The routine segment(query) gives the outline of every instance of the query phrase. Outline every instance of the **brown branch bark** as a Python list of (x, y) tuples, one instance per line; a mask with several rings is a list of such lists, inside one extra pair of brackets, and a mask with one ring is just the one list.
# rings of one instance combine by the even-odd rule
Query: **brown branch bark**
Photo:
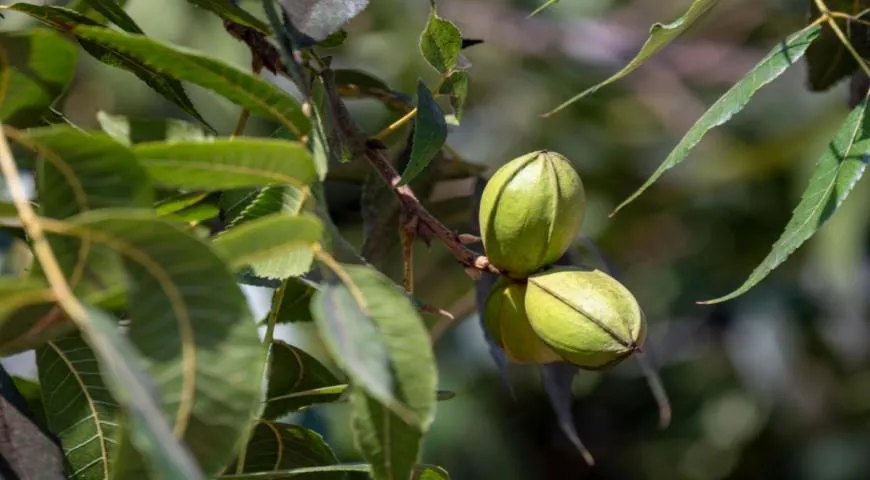
[[(321, 73), (330, 97), (331, 115), (334, 122), (333, 127), (338, 128), (351, 151), (357, 159), (364, 158), (395, 194), (400, 204), (404, 224), (399, 227), (415, 226), (417, 236), (427, 242), (433, 238), (438, 238), (451, 252), (458, 262), (468, 269), (498, 274), (499, 270), (490, 263), (486, 256), (478, 254), (465, 246), (459, 233), (449, 229), (425, 208), (408, 185), (398, 186), (401, 175), (383, 154), (383, 146), (378, 141), (369, 141), (359, 130), (349, 114), (336, 88), (330, 71), (326, 69)], [(259, 62), (268, 70), (275, 74), (291, 77), (276, 48), (265, 36), (253, 29), (230, 21), (224, 21), (226, 31), (249, 47), (255, 62)]]

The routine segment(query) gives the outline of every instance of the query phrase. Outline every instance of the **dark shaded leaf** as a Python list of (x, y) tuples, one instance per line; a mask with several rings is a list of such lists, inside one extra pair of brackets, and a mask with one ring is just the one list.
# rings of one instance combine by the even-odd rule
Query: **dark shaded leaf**
[(301, 410), (313, 405), (333, 402), (339, 399), (346, 388), (345, 382), (341, 382), (333, 373), (312, 356), (298, 348), (276, 339), (272, 344), (266, 406), (262, 416), (266, 419), (273, 419), (281, 417), (289, 413)]
[[(806, 51), (807, 74), (810, 91), (823, 91), (832, 87), (858, 70), (859, 66), (857, 61), (842, 43), (832, 28), (826, 23), (821, 26), (821, 32), (818, 37)], [(859, 54), (864, 58), (870, 57), (870, 30), (867, 26), (856, 21), (852, 21), (839, 17), (836, 22)], [(826, 0), (826, 4), (830, 10), (845, 13), (851, 15), (864, 14), (861, 20), (868, 20), (866, 9), (870, 6), (870, 1), (864, 0)], [(810, 21), (814, 21), (821, 15), (815, 0), (809, 0)]]
[(281, 324), (313, 321), (309, 307), (311, 299), (316, 290), (312, 284), (299, 278), (293, 278), (292, 277), (284, 280), (279, 287), (275, 291), (272, 298), (270, 312), (274, 317), (275, 324)]
[[(339, 464), (336, 456), (318, 433), (300, 426), (264, 420), (260, 420), (255, 427), (247, 448), (247, 452), (242, 473), (284, 471), (298, 468), (332, 466)], [(345, 473), (341, 471), (327, 471), (297, 475), (297, 478), (316, 480), (340, 480), (345, 478)], [(227, 468), (226, 472), (236, 472), (237, 459)]]
[(546, 364), (540, 367), (543, 385), (557, 418), (558, 425), (565, 435), (582, 455), (589, 465), (594, 465), (593, 457), (583, 444), (576, 430), (572, 408), (573, 391), (572, 386), (573, 380), (579, 372), (579, 368), (573, 365), (565, 363)]
[(372, 467), (371, 478), (374, 480), (396, 480), (410, 477), (420, 455), (420, 449), (423, 432), (418, 428), (407, 423), (362, 389), (353, 389), (350, 394), (350, 400), (353, 410), (352, 422), (355, 444)]
[(398, 185), (405, 185), (426, 169), (430, 162), (441, 149), (446, 141), (448, 132), (443, 112), (422, 80), (418, 80), (417, 91), (418, 98), (417, 113), (415, 120), (411, 154), (408, 164), (404, 170)]
[(4, 87), (0, 92), (0, 121), (21, 128), (33, 127), (45, 123), (44, 119), (50, 112), (50, 107), (61, 94), (74, 76), (78, 57), (78, 48), (55, 32), (39, 29), (30, 29), (21, 31), (0, 33), (0, 78)]
[(60, 437), (69, 467), (71, 479), (109, 478), (111, 474), (111, 462), (118, 440), (119, 407), (104, 384), (96, 357), (80, 334), (76, 333), (46, 344), (35, 352), (48, 428)]
[(853, 109), (819, 159), (802, 197), (784, 231), (768, 255), (739, 288), (725, 296), (702, 303), (717, 303), (732, 299), (746, 292), (762, 280), (817, 231), (830, 219), (846, 198), (863, 175), (870, 157), (870, 117), (867, 113), (869, 99), (865, 97), (864, 101), (857, 107)]

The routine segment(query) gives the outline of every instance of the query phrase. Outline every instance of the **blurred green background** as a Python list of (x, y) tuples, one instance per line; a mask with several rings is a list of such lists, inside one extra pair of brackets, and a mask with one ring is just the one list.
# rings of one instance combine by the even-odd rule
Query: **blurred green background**
[[(655, 404), (637, 365), (632, 360), (604, 373), (582, 373), (576, 381), (574, 410), (578, 432), (599, 463), (590, 469), (560, 432), (535, 370), (521, 367), (511, 372), (514, 398), (502, 384), (486, 349), (474, 310), (473, 285), (441, 245), (418, 249), (418, 296), (464, 318), (437, 346), (442, 388), (457, 392), (457, 398), (439, 404), (437, 419), (425, 445), (424, 461), (445, 466), (457, 480), (618, 479), (685, 480), (754, 479), (837, 480), (870, 479), (870, 354), (868, 230), (870, 187), (862, 182), (824, 230), (756, 288), (736, 300), (715, 307), (695, 304), (734, 290), (770, 250), (802, 193), (814, 162), (847, 112), (845, 82), (824, 94), (807, 92), (802, 62), (758, 94), (749, 106), (724, 127), (712, 131), (689, 159), (613, 219), (607, 214), (646, 179), (700, 114), (786, 35), (806, 24), (809, 0), (724, 0), (684, 37), (628, 77), (546, 120), (539, 115), (618, 70), (639, 49), (652, 22), (674, 20), (688, 4), (689, 0), (563, 0), (535, 18), (526, 19), (538, 0), (439, 0), (439, 14), (455, 22), (466, 36), (486, 41), (466, 51), (473, 79), (463, 124), (451, 132), (449, 142), (468, 161), (492, 168), (533, 149), (550, 148), (570, 157), (581, 174), (590, 200), (584, 230), (614, 263), (622, 280), (638, 297), (650, 322), (649, 344), (672, 400), (674, 420), (668, 429), (659, 430)], [(393, 89), (412, 93), (420, 76), (433, 86), (438, 76), (422, 59), (416, 45), (430, 8), (425, 0), (373, 0), (367, 10), (349, 24), (346, 45), (329, 51), (338, 66), (364, 70), (388, 82)], [(82, 126), (96, 128), (97, 111), (143, 117), (184, 115), (130, 74), (109, 68), (82, 54), (81, 70), (62, 103), (63, 113)], [(250, 59), (245, 47), (226, 35), (219, 19), (180, 0), (129, 0), (128, 11), (149, 35), (205, 52), (247, 69)], [(350, 442), (346, 406), (317, 407), (295, 419), (322, 432), (343, 460), (357, 460)], [(329, 189), (334, 217), (356, 242), (360, 237), (359, 186), (335, 183)], [(200, 112), (225, 135), (231, 132), (240, 111), (236, 106), (195, 87), (188, 88)], [(373, 100), (351, 100), (350, 105), (363, 130), (374, 133), (396, 117)], [(324, 358), (310, 330), (300, 326), (280, 334)], [(253, 119), (247, 133), (266, 136), (275, 126), (264, 119)], [(443, 184), (438, 195), (468, 195), (468, 183)], [(256, 310), (262, 314), (269, 291), (249, 289)], [(32, 23), (12, 13), (0, 26), (16, 30)], [(447, 219), (457, 229), (467, 228), (467, 209)], [(258, 0), (242, 0), (241, 5), (261, 16)]]

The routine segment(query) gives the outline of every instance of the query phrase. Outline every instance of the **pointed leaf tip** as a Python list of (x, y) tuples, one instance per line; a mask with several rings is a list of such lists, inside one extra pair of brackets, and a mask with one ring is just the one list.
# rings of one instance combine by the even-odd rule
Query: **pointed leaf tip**
[[(634, 58), (618, 72), (605, 80), (587, 89), (556, 107), (548, 113), (554, 114), (564, 109), (583, 98), (612, 83), (626, 76), (646, 61), (653, 57), (672, 41), (681, 35), (715, 6), (718, 0), (695, 0), (688, 8), (684, 14), (676, 20), (668, 24), (655, 23), (651, 28), (649, 37)], [(556, 3), (551, 0), (547, 3)]]
[(783, 232), (768, 254), (740, 287), (725, 296), (700, 302), (700, 304), (714, 304), (733, 299), (747, 292), (765, 278), (823, 226), (833, 215), (846, 198), (863, 175), (870, 158), (870, 118), (867, 114), (868, 97), (864, 101), (851, 111), (831, 142), (819, 158), (805, 191)]
[(818, 35), (821, 26), (811, 26), (794, 33), (774, 48), (754, 67), (735, 84), (708, 109), (695, 123), (683, 137), (653, 174), (632, 194), (614, 209), (613, 215), (636, 199), (666, 172), (683, 161), (694, 147), (698, 145), (707, 132), (727, 122), (747, 105), (756, 92), (777, 78), (800, 59)]

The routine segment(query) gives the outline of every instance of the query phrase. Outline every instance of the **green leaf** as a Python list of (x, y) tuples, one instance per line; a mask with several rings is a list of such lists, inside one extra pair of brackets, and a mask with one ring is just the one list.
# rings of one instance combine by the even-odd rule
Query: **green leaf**
[(798, 61), (819, 33), (820, 27), (811, 27), (791, 35), (769, 53), (751, 70), (708, 109), (695, 123), (654, 173), (637, 191), (616, 207), (611, 216), (616, 213), (639, 196), (666, 171), (683, 161), (691, 150), (697, 145), (708, 131), (726, 122), (745, 107), (757, 91), (775, 79)]
[(182, 211), (197, 204), (205, 199), (209, 195), (205, 193), (193, 192), (195, 193), (184, 193), (167, 198), (158, 202), (154, 205), (154, 209), (157, 214), (161, 216), (168, 215)]
[(212, 130), (215, 130), (201, 117), (179, 81), (161, 73), (157, 68), (126, 55), (124, 51), (117, 49), (110, 45), (92, 41), (79, 35), (76, 26), (84, 25), (86, 29), (107, 32), (122, 36), (126, 34), (109, 30), (100, 26), (99, 22), (77, 12), (60, 7), (35, 5), (20, 3), (8, 7), (8, 9), (24, 13), (45, 24), (61, 31), (71, 33), (75, 36), (80, 45), (92, 56), (104, 64), (129, 71), (138, 77), (150, 87)]
[(461, 122), (465, 102), (467, 98), (470, 81), (470, 74), (465, 71), (456, 71), (451, 74), (444, 82), (438, 90), (437, 94), (449, 95), (451, 105), (454, 111), (454, 116), (457, 122)]
[(434, 99), (430, 91), (420, 79), (417, 88), (418, 101), (413, 140), (410, 159), (408, 165), (402, 174), (398, 186), (406, 185), (424, 170), (435, 156), (440, 151), (447, 139), (447, 128), (443, 112)]
[[(144, 371), (144, 362), (127, 339), (118, 332), (117, 321), (96, 308), (85, 306), (89, 321), (85, 338), (98, 359), (103, 379), (110, 390), (114, 399), (120, 404), (129, 420), (133, 434), (129, 437), (139, 453), (146, 457), (150, 471), (157, 478), (179, 478), (194, 480), (205, 478), (186, 446), (174, 437), (166, 417), (158, 406), (157, 397), (152, 381)], [(124, 469), (123, 458), (116, 456), (112, 460), (116, 478), (132, 478), (117, 475)]]
[(392, 480), (410, 478), (420, 454), (423, 433), (420, 429), (405, 422), (381, 403), (362, 390), (355, 389), (350, 392), (350, 402), (352, 406), (352, 422), (354, 442), (367, 461), (371, 464), (373, 480)]
[(267, 419), (274, 419), (306, 408), (316, 404), (329, 403), (338, 400), (346, 388), (345, 383), (338, 380), (335, 375), (315, 358), (303, 350), (276, 339), (272, 345), (270, 359), (270, 370), (266, 400), (267, 404), (262, 416)]
[(450, 477), (447, 471), (442, 467), (431, 465), (421, 465), (415, 470), (413, 480), (450, 480)]
[(71, 479), (98, 479), (109, 478), (112, 458), (118, 441), (119, 406), (105, 386), (96, 357), (81, 335), (77, 333), (49, 343), (36, 351), (36, 361), (48, 428), (60, 438), (69, 467)]
[[(826, 23), (821, 26), (821, 32), (816, 40), (807, 50), (806, 54), (807, 72), (809, 84), (811, 91), (825, 91), (858, 70), (859, 64), (843, 44), (830, 26)], [(860, 56), (867, 58), (870, 54), (870, 45), (867, 26), (857, 21), (852, 21), (839, 17), (836, 22), (842, 31), (847, 37)], [(863, 13), (862, 21), (866, 21), (866, 9), (870, 6), (870, 2), (863, 0), (826, 0), (826, 4), (831, 11), (840, 12), (852, 15), (857, 15)], [(810, 20), (814, 21), (821, 15), (815, 0), (810, 0)]]
[(29, 29), (20, 31), (0, 33), (0, 86), (0, 121), (22, 128), (40, 125), (54, 102), (61, 94), (74, 76), (78, 57), (78, 49), (59, 34), (41, 29)]
[(307, 255), (293, 255), (299, 252), (307, 253), (309, 268), (311, 262), (310, 251), (321, 239), (323, 232), (322, 223), (313, 215), (291, 216), (279, 213), (250, 221), (222, 233), (213, 242), (213, 246), (218, 254), (223, 257), (228, 264), (237, 269), (250, 265), (255, 275), (265, 278), (286, 278), (297, 273), (301, 266), (299, 260)]
[(205, 191), (216, 191), (243, 187), (279, 184), (292, 184), (301, 187), (316, 179), (316, 171), (311, 156), (302, 144), (282, 140), (237, 138), (217, 138), (206, 142), (195, 141), (166, 143), (162, 142), (137, 144), (132, 149), (155, 183), (163, 187), (193, 189)]
[(156, 41), (144, 36), (121, 33), (102, 28), (78, 26), (72, 32), (79, 37), (123, 53), (140, 63), (179, 80), (190, 82), (212, 91), (249, 110), (253, 113), (275, 118), (296, 135), (300, 137), (308, 132), (310, 123), (296, 100), (277, 86), (267, 81), (221, 61), (190, 50)]
[(547, 0), (533, 11), (530, 13), (528, 17), (531, 17), (536, 15), (547, 8), (557, 3), (558, 3), (559, 0)]
[(23, 279), (11, 277), (0, 277), (0, 324), (2, 324), (11, 313), (25, 306), (41, 304), (45, 302), (50, 302), (54, 297), (51, 289), (47, 287), (45, 283), (33, 278), (29, 278)]
[(351, 395), (356, 441), (367, 460), (372, 463), (376, 478), (408, 478), (419, 453), (420, 440), (434, 417), (437, 375), (428, 333), (419, 315), (409, 300), (395, 284), (374, 269), (364, 266), (342, 265), (338, 273), (344, 284), (327, 284), (312, 298), (312, 313), (326, 347), (349, 375), (355, 387)]
[(267, 24), (236, 5), (232, 2), (225, 0), (189, 0), (187, 1), (199, 7), (213, 12), (222, 18), (254, 29), (263, 34), (269, 34), (270, 30)]
[(125, 145), (130, 146), (140, 143), (166, 141), (167, 143), (191, 141), (205, 141), (213, 137), (204, 132), (200, 127), (185, 121), (167, 118), (159, 119), (150, 119), (132, 118), (120, 115), (112, 115), (99, 110), (97, 117), (101, 129), (115, 140)]
[(443, 75), (448, 75), (456, 68), (462, 47), (462, 39), (460, 30), (451, 22), (438, 16), (434, 1), (432, 1), (429, 19), (420, 39), (420, 49), (423, 56), (430, 65)]
[(346, 40), (348, 35), (346, 31), (342, 29), (340, 29), (330, 35), (318, 43), (318, 46), (322, 48), (336, 48), (342, 45)]
[[(36, 154), (38, 159), (36, 183), (40, 216), (62, 219), (90, 210), (118, 207), (150, 207), (153, 202), (153, 194), (147, 173), (136, 161), (132, 151), (101, 133), (88, 133), (72, 127), (60, 125), (29, 130), (25, 132), (6, 130), (15, 143)], [(77, 295), (91, 302), (97, 302), (99, 296), (109, 295), (120, 284), (123, 274), (120, 263), (112, 253), (91, 246), (89, 242), (49, 235), (48, 240), (66, 276)], [(42, 271), (37, 265), (33, 273), (38, 274)]]
[[(290, 215), (297, 215), (302, 212), (305, 202), (308, 197), (308, 191), (289, 185), (280, 185), (248, 190), (248, 194), (236, 200), (239, 204), (227, 209), (238, 212), (233, 214), (228, 213), (229, 229), (243, 223), (269, 215), (279, 213)], [(236, 194), (237, 190), (232, 194), (228, 196), (228, 200), (232, 200), (232, 196)]]
[[(318, 433), (300, 426), (264, 420), (260, 420), (255, 427), (247, 449), (243, 472), (273, 472), (298, 468), (331, 466), (339, 464), (336, 456)], [(345, 473), (341, 471), (302, 474), (298, 478), (309, 478), (313, 480), (339, 480), (345, 478)], [(237, 459), (225, 471), (236, 472)]]
[(738, 289), (722, 297), (701, 303), (718, 303), (740, 296), (757, 284), (823, 226), (831, 217), (846, 198), (863, 174), (870, 158), (870, 117), (867, 113), (868, 99), (866, 98), (851, 112), (819, 159), (803, 195), (782, 235), (773, 246), (769, 254)]
[(222, 467), (234, 449), (260, 400), (260, 385), (265, 359), (261, 343), (245, 297), (231, 274), (221, 260), (207, 245), (177, 225), (159, 218), (151, 211), (124, 209), (104, 209), (79, 215), (74, 222), (46, 222), (44, 228), (51, 233), (73, 236), (110, 248), (123, 258), (128, 292), (129, 337), (149, 363), (149, 368), (161, 391), (164, 409), (172, 419), (173, 430), (182, 436), (207, 474), (214, 474)]
[[(274, 316), (275, 324), (298, 323), (309, 322), (313, 321), (309, 307), (311, 298), (317, 289), (309, 282), (298, 278), (291, 277), (284, 280), (274, 293), (271, 302), (270, 315)], [(263, 323), (268, 323), (268, 318)]]
[(356, 385), (365, 389), (381, 402), (390, 407), (406, 421), (424, 429), (428, 427), (434, 414), (436, 374), (431, 345), (427, 331), (417, 311), (400, 288), (376, 270), (366, 266), (354, 265), (341, 265), (343, 284), (327, 284), (312, 297), (312, 314), (327, 347)]
[(549, 117), (583, 98), (612, 83), (624, 77), (658, 53), (668, 44), (680, 36), (717, 4), (719, 0), (694, 0), (685, 13), (675, 21), (667, 24), (656, 23), (651, 27), (649, 37), (634, 58), (618, 72), (607, 79), (571, 98), (544, 115)]
[(12, 140), (39, 157), (39, 175), (38, 182), (40, 214), (54, 218), (65, 218), (87, 210), (120, 206), (134, 206), (149, 207), (153, 202), (153, 194), (147, 172), (138, 164), (132, 151), (106, 135), (98, 132), (90, 133), (71, 127), (60, 125), (20, 131), (6, 131)]
[(335, 465), (316, 467), (308, 467), (269, 472), (262, 472), (227, 475), (221, 475), (218, 479), (223, 480), (275, 480), (287, 478), (297, 478), (300, 476), (312, 474), (322, 474), (334, 472), (362, 472), (367, 473), (371, 470), (368, 464), (341, 464)]
[[(93, 8), (90, 4), (93, 0), (73, 0), (66, 5), (66, 8), (70, 9), (87, 16), (99, 24), (104, 25), (109, 23), (108, 19)], [(116, 0), (116, 3), (122, 8), (126, 6), (128, 0)]]
[(144, 33), (131, 17), (124, 11), (123, 7), (114, 0), (85, 0), (85, 3), (108, 20), (124, 30), (131, 33)]

